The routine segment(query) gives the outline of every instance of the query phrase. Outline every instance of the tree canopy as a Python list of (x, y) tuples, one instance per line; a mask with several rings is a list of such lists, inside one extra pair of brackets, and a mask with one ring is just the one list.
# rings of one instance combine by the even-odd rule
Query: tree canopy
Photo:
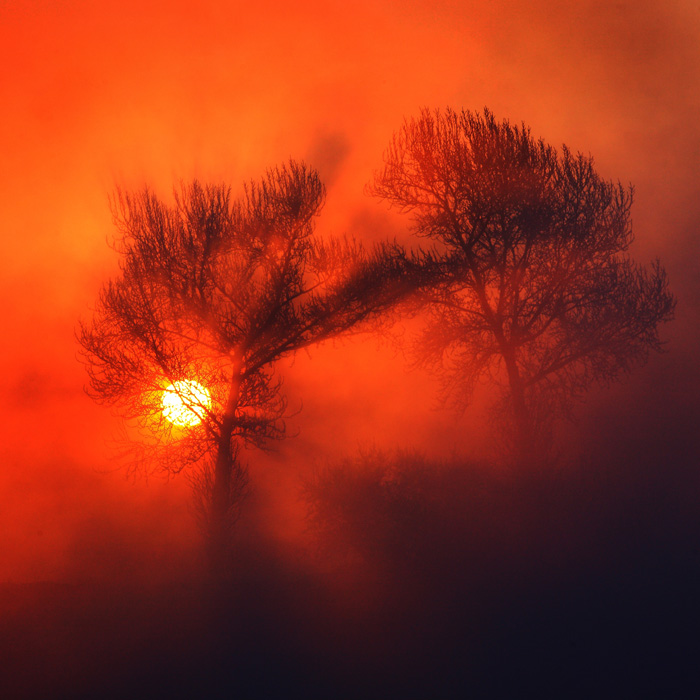
[[(243, 443), (261, 447), (284, 436), (286, 402), (274, 363), (297, 350), (353, 330), (389, 307), (410, 288), (405, 255), (398, 246), (386, 243), (369, 250), (350, 238), (321, 239), (314, 234), (316, 218), (324, 204), (325, 190), (315, 171), (295, 161), (267, 172), (261, 180), (246, 185), (240, 198), (234, 199), (228, 186), (193, 182), (176, 189), (174, 203), (166, 203), (147, 188), (132, 193), (118, 190), (110, 202), (117, 231), (115, 246), (120, 256), (120, 275), (104, 284), (91, 319), (80, 324), (77, 334), (90, 381), (89, 392), (96, 399), (114, 405), (120, 414), (138, 426), (145, 461), (174, 473), (195, 462), (207, 465), (198, 482), (219, 526), (235, 511), (248, 479), (237, 453)], [(181, 426), (168, 420), (162, 397), (168, 392), (195, 414), (194, 425)], [(203, 387), (210, 397), (192, 387)]]
[(553, 416), (566, 411), (593, 381), (609, 381), (660, 347), (658, 325), (672, 317), (674, 303), (665, 272), (657, 260), (649, 269), (636, 264), (627, 253), (633, 238), (630, 214), (633, 192), (598, 175), (592, 157), (573, 153), (564, 145), (560, 151), (532, 136), (528, 127), (497, 121), (491, 112), (422, 111), (418, 117), (406, 120), (386, 151), (383, 165), (368, 190), (412, 217), (414, 233), (433, 242), (435, 264), (441, 269), (432, 288), (422, 296), (430, 321), (416, 346), (419, 359), (438, 370), (445, 396), (465, 405), (478, 381), (489, 378), (503, 389), (499, 413), (509, 416), (519, 456), (530, 454), (543, 439)]

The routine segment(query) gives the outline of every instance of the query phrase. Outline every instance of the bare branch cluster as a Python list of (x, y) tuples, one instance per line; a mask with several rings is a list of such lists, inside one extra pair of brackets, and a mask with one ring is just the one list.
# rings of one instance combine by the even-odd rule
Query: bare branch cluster
[(491, 112), (422, 111), (418, 118), (407, 120), (387, 149), (384, 165), (368, 190), (412, 217), (414, 232), (439, 246), (435, 284), (421, 296), (430, 320), (415, 346), (417, 358), (440, 374), (444, 397), (464, 407), (478, 381), (489, 378), (501, 386), (522, 443), (532, 440), (554, 414), (567, 410), (593, 381), (609, 381), (660, 346), (658, 325), (672, 317), (674, 304), (665, 272), (657, 261), (650, 269), (639, 266), (627, 255), (632, 238), (630, 214), (633, 191), (599, 177), (591, 157), (556, 149), (532, 137), (529, 128), (496, 121)]
[[(220, 523), (229, 517), (233, 492), (248, 483), (240, 479), (240, 445), (263, 447), (285, 435), (286, 400), (275, 367), (277, 361), (304, 347), (353, 331), (372, 321), (411, 291), (419, 261), (412, 259), (396, 244), (386, 242), (368, 250), (352, 238), (321, 239), (314, 235), (315, 221), (325, 201), (325, 190), (315, 170), (293, 161), (268, 171), (260, 181), (248, 183), (237, 200), (226, 185), (181, 184), (170, 203), (163, 201), (147, 188), (135, 192), (117, 191), (110, 201), (117, 234), (114, 246), (120, 255), (120, 275), (104, 284), (91, 319), (81, 323), (76, 333), (90, 381), (88, 392), (97, 400), (114, 406), (136, 432), (137, 458), (172, 473), (208, 458), (208, 470), (199, 474), (199, 491), (208, 494)], [(195, 426), (179, 427), (168, 421), (161, 403), (166, 390), (179, 392), (184, 403), (202, 419)], [(182, 381), (195, 381), (209, 392), (211, 400), (195, 399), (176, 389)]]

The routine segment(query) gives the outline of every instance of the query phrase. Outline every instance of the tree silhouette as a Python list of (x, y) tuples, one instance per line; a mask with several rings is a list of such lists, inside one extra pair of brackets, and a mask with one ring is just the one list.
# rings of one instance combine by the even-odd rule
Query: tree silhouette
[(422, 111), (419, 117), (408, 120), (394, 136), (369, 191), (412, 216), (414, 233), (434, 241), (434, 262), (442, 269), (432, 290), (423, 295), (430, 321), (416, 346), (418, 358), (438, 370), (445, 397), (465, 405), (479, 379), (491, 378), (502, 388), (499, 413), (509, 419), (513, 446), (520, 459), (529, 462), (546, 442), (552, 416), (568, 412), (572, 403), (593, 381), (609, 381), (660, 346), (657, 325), (672, 318), (674, 304), (665, 273), (657, 260), (649, 270), (630, 260), (632, 190), (602, 179), (595, 170), (592, 157), (573, 153), (564, 145), (560, 151), (531, 136), (529, 128), (496, 121), (491, 112)]
[[(397, 245), (386, 243), (369, 250), (346, 238), (322, 241), (314, 236), (315, 219), (324, 203), (325, 191), (316, 172), (294, 161), (268, 172), (260, 181), (247, 184), (241, 197), (233, 201), (228, 186), (193, 183), (178, 188), (173, 205), (165, 203), (147, 188), (133, 193), (118, 190), (110, 202), (118, 234), (115, 245), (121, 256), (120, 275), (104, 284), (91, 320), (79, 324), (77, 335), (90, 381), (89, 394), (111, 405), (136, 428), (135, 444), (146, 463), (175, 473), (192, 464), (204, 465), (194, 478), (213, 548), (221, 550), (247, 487), (247, 471), (239, 456), (242, 445), (263, 446), (284, 436), (286, 402), (275, 367), (277, 360), (318, 342), (357, 329), (359, 323), (375, 318), (410, 289), (407, 257)], [(181, 405), (170, 411), (164, 409), (163, 396)]]

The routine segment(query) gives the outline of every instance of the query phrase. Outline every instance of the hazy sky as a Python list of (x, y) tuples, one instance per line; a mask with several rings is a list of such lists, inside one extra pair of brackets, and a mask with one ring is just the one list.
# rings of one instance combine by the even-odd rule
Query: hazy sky
[[(111, 471), (109, 438), (118, 424), (106, 408), (95, 405), (81, 392), (86, 377), (76, 358), (74, 327), (115, 265), (107, 197), (115, 185), (150, 185), (167, 197), (174, 181), (193, 177), (230, 183), (233, 187), (292, 156), (318, 167), (329, 189), (318, 231), (354, 233), (369, 240), (405, 234), (404, 223), (362, 193), (394, 129), (421, 107), (490, 108), (498, 117), (524, 122), (548, 142), (593, 154), (603, 175), (636, 185), (634, 256), (645, 263), (658, 255), (666, 266), (679, 302), (676, 322), (661, 333), (670, 341), (668, 354), (654, 360), (636, 382), (681, 376), (698, 350), (700, 219), (696, 166), (700, 147), (700, 5), (689, 0), (452, 2), (426, 1), (231, 2), (3, 0), (0, 4), (0, 154), (0, 279), (6, 328), (1, 345), (0, 411), (3, 435), (0, 471), (0, 581), (60, 578), (134, 559), (119, 547), (137, 540), (147, 554), (164, 542), (193, 542), (185, 480), (127, 480), (122, 471)], [(404, 360), (371, 341), (357, 339), (341, 348), (325, 347), (285, 370), (293, 406), (303, 399), (304, 410), (290, 424), (301, 433), (254, 472), (262, 490), (294, 490), (294, 465), (330, 458), (372, 442), (449, 452), (477, 446), (485, 428), (477, 410), (462, 416), (434, 411), (435, 385), (427, 375), (407, 373)], [(269, 508), (270, 519), (281, 532), (294, 530), (290, 510)], [(697, 372), (678, 391), (693, 397)], [(629, 392), (647, 396), (632, 378)]]

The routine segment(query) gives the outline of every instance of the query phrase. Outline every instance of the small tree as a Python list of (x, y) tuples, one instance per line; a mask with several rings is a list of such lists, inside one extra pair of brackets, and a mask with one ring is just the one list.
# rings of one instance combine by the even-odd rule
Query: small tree
[(478, 380), (488, 376), (501, 386), (508, 410), (500, 412), (512, 421), (516, 451), (521, 460), (529, 461), (541, 445), (554, 415), (567, 410), (593, 381), (609, 381), (660, 346), (658, 325), (672, 318), (674, 300), (668, 289), (666, 274), (657, 261), (649, 270), (634, 263), (627, 252), (632, 240), (630, 213), (633, 192), (603, 179), (595, 171), (592, 157), (573, 155), (565, 145), (560, 151), (531, 136), (529, 129), (494, 120), (493, 114), (423, 110), (418, 118), (407, 120), (386, 151), (384, 168), (377, 173), (369, 191), (412, 215), (415, 233), (434, 241), (438, 283), (424, 297), (430, 321), (417, 346), (419, 359), (438, 369), (445, 395), (464, 405)]
[(350, 331), (385, 310), (409, 288), (402, 249), (386, 243), (369, 252), (349, 239), (322, 241), (314, 237), (314, 221), (324, 202), (325, 191), (315, 171), (293, 161), (246, 186), (242, 198), (233, 201), (228, 186), (181, 185), (171, 206), (146, 189), (132, 193), (118, 191), (110, 203), (118, 233), (116, 248), (121, 255), (121, 274), (102, 288), (92, 320), (80, 324), (77, 334), (90, 381), (89, 393), (96, 399), (116, 406), (120, 414), (137, 426), (143, 459), (174, 473), (195, 463), (206, 465), (194, 479), (215, 549), (220, 551), (247, 486), (247, 472), (240, 460), (241, 445), (263, 446), (284, 436), (286, 403), (274, 363), (297, 350)]

